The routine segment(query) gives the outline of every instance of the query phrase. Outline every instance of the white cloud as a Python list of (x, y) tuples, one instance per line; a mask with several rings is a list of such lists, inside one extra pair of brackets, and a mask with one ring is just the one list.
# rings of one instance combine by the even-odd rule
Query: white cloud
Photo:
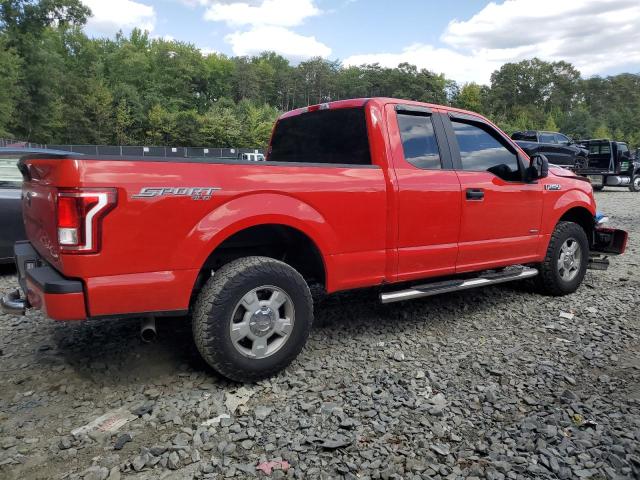
[(362, 54), (348, 57), (342, 62), (346, 66), (378, 63), (382, 66), (391, 68), (396, 67), (401, 63), (406, 62), (439, 74), (444, 73), (447, 78), (462, 82), (468, 82), (473, 81), (487, 83), (492, 72), (504, 62), (492, 61), (484, 58), (474, 57), (445, 48), (439, 48), (424, 44), (414, 44), (397, 53)]
[(230, 44), (234, 54), (240, 56), (258, 54), (265, 51), (274, 51), (292, 60), (299, 60), (316, 56), (321, 56), (325, 57), (331, 54), (331, 49), (312, 36), (307, 36), (297, 33), (289, 28), (301, 25), (306, 19), (322, 13), (313, 0), (251, 0), (247, 1), (219, 0), (181, 0), (191, 2), (210, 3), (203, 17), (207, 20), (224, 23), (237, 30), (225, 36), (225, 41)]
[(131, 0), (83, 0), (83, 3), (91, 9), (92, 14), (87, 23), (87, 29), (106, 35), (111, 35), (122, 29), (126, 30), (134, 28), (138, 28), (151, 32), (155, 29), (156, 14), (153, 6)]
[(298, 26), (307, 18), (318, 15), (321, 13), (312, 0), (264, 0), (260, 3), (254, 4), (243, 2), (234, 2), (230, 3), (216, 2), (211, 5), (205, 13), (205, 20), (221, 21), (233, 26), (240, 26), (244, 25), (261, 26), (266, 25), (286, 27)]
[(488, 83), (491, 72), (503, 64), (536, 56), (549, 61), (565, 60), (573, 64), (586, 76), (613, 70), (640, 70), (640, 4), (639, 0), (588, 0), (565, 2), (554, 0), (508, 0), (500, 4), (490, 3), (468, 20), (452, 20), (440, 38), (448, 46), (440, 48), (425, 44), (415, 44), (400, 51), (352, 56), (344, 60), (349, 65), (378, 62), (385, 66), (395, 66), (402, 62), (409, 62), (439, 73), (444, 73), (450, 78), (460, 81), (473, 81)]
[(291, 59), (301, 59), (319, 56), (326, 57), (331, 54), (331, 49), (311, 36), (304, 36), (282, 27), (276, 26), (258, 26), (246, 32), (237, 31), (226, 36), (225, 41), (231, 45), (234, 54), (240, 56), (258, 54), (264, 51), (274, 51)]

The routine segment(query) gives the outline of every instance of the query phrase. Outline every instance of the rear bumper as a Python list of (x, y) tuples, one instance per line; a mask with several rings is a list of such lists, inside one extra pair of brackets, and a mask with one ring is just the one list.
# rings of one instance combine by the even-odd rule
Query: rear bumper
[(28, 241), (16, 243), (14, 250), (19, 283), (25, 298), (19, 298), (19, 292), (14, 292), (2, 298), (0, 305), (4, 313), (17, 314), (23, 313), (25, 308), (34, 308), (42, 310), (48, 317), (57, 320), (80, 320), (86, 318), (85, 296), (82, 281), (70, 279), (63, 276), (45, 262)]
[(182, 316), (187, 313), (194, 283), (198, 274), (198, 270), (162, 271), (84, 278), (80, 280), (65, 277), (43, 259), (28, 241), (15, 243), (14, 250), (19, 282), (23, 296), (18, 292), (13, 292), (0, 299), (0, 308), (6, 313), (17, 315), (22, 314), (29, 308), (40, 309), (49, 317), (55, 320), (81, 320), (91, 318), (167, 316)]

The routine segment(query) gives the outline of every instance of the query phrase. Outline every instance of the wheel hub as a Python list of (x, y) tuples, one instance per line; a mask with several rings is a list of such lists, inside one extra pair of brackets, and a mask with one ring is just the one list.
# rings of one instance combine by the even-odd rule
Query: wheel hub
[(260, 337), (267, 335), (273, 328), (275, 323), (276, 317), (274, 312), (269, 306), (263, 306), (253, 313), (249, 322), (250, 329), (253, 334)]

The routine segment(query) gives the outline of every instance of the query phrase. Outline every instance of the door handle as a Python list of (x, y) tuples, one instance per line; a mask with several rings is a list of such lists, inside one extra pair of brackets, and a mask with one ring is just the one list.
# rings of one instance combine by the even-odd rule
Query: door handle
[(483, 200), (484, 198), (484, 191), (481, 189), (467, 189), (466, 192), (466, 199), (469, 200), (476, 200), (474, 201)]

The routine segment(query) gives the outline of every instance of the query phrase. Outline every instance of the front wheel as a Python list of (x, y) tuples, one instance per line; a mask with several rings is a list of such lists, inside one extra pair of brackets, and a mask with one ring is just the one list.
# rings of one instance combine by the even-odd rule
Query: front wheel
[(633, 192), (640, 192), (640, 172), (634, 175), (631, 180), (630, 187), (629, 185), (629, 190)]
[(265, 257), (246, 257), (231, 262), (216, 271), (213, 277), (208, 280), (198, 296), (193, 313), (193, 332), (196, 345), (204, 360), (219, 373), (232, 380), (242, 382), (254, 382), (272, 375), (287, 367), (301, 351), (309, 335), (313, 317), (313, 308), (311, 295), (305, 280), (295, 269), (280, 261)]
[(558, 223), (551, 237), (544, 262), (538, 266), (540, 272), (536, 280), (538, 288), (542, 293), (555, 296), (560, 296), (575, 292), (582, 282), (586, 273), (589, 256), (589, 243), (585, 231), (576, 223), (563, 221)]

